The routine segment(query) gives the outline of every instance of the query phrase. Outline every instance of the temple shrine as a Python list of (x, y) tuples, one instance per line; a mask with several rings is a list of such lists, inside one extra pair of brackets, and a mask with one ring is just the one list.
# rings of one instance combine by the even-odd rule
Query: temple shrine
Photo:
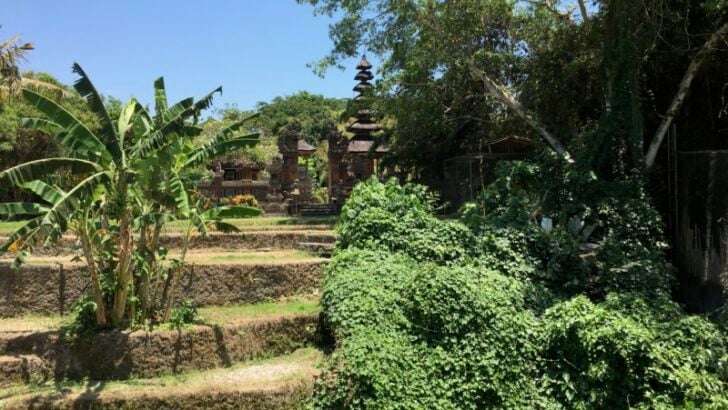
[(358, 72), (354, 78), (358, 82), (353, 89), (356, 94), (352, 101), (356, 110), (356, 116), (352, 123), (347, 126), (346, 131), (352, 135), (350, 138), (335, 129), (330, 130), (328, 137), (329, 147), (328, 153), (329, 167), (328, 184), (329, 202), (339, 206), (345, 202), (357, 182), (379, 174), (378, 162), (389, 150), (385, 147), (377, 144), (374, 140), (372, 134), (378, 131), (383, 127), (371, 119), (372, 112), (370, 107), (372, 86), (370, 82), (374, 77), (371, 71), (372, 66), (364, 55), (356, 68)]
[[(356, 183), (379, 174), (379, 161), (389, 151), (386, 147), (376, 143), (372, 135), (383, 127), (371, 119), (372, 66), (364, 55), (356, 67), (358, 71), (354, 78), (357, 82), (353, 89), (355, 95), (351, 101), (356, 114), (343, 133), (334, 124), (330, 126), (326, 136), (328, 143), (328, 202), (324, 204), (313, 204), (311, 192), (311, 182), (308, 172), (308, 160), (317, 149), (302, 138), (299, 125), (294, 122), (278, 135), (277, 141), (279, 154), (269, 165), (242, 161), (217, 162), (208, 166), (211, 176), (210, 181), (198, 183), (198, 188), (204, 195), (214, 198), (222, 198), (246, 194), (254, 196), (267, 213), (298, 213), (324, 214), (337, 213), (350, 194)], [(259, 179), (259, 175), (265, 169), (269, 175), (268, 181)]]

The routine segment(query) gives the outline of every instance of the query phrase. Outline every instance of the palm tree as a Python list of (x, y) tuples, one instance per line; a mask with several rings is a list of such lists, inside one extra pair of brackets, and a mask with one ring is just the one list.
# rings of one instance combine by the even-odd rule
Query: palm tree
[[(14, 233), (0, 251), (15, 249), (18, 254), (13, 265), (20, 266), (35, 246), (52, 244), (73, 225), (80, 227), (77, 232), (82, 243), (96, 303), (96, 320), (99, 327), (106, 327), (109, 319), (114, 327), (125, 327), (129, 296), (133, 288), (133, 269), (132, 258), (134, 246), (132, 231), (135, 221), (145, 220), (137, 205), (146, 203), (158, 215), (169, 214), (189, 218), (192, 214), (188, 191), (182, 178), (185, 168), (203, 163), (211, 157), (257, 143), (257, 134), (239, 136), (234, 133), (240, 126), (227, 128), (207, 143), (194, 147), (186, 143), (200, 132), (189, 120), (197, 118), (202, 110), (208, 108), (217, 89), (199, 101), (188, 98), (167, 108), (162, 79), (158, 81), (162, 86), (155, 89), (157, 103), (154, 117), (148, 114), (142, 105), (132, 98), (122, 109), (118, 118), (112, 120), (92, 82), (77, 63), (72, 70), (80, 76), (73, 86), (85, 100), (90, 110), (99, 117), (101, 128), (95, 132), (55, 101), (27, 88), (21, 90), (23, 97), (47, 118), (24, 119), (24, 126), (52, 133), (58, 144), (72, 153), (67, 157), (41, 159), (24, 163), (0, 172), (0, 182), (26, 188), (38, 181), (48, 180), (56, 170), (66, 169), (78, 179), (66, 192), (58, 190), (42, 204), (5, 204), (6, 213), (22, 210), (35, 217)], [(109, 303), (105, 297), (95, 253), (94, 232), (103, 224), (105, 229), (113, 223), (115, 252), (112, 276), (115, 284)], [(154, 218), (157, 233), (166, 217)], [(161, 168), (148, 166), (156, 162)], [(37, 190), (51, 185), (38, 185)]]
[(22, 43), (19, 36), (15, 36), (0, 44), (0, 86), (6, 87), (11, 93), (16, 94), (20, 87), (21, 77), (18, 66), (18, 62), (25, 59), (25, 55), (31, 50), (33, 50), (33, 45), (30, 43)]
[(28, 52), (34, 49), (33, 43), (23, 43), (18, 35), (0, 43), (0, 102), (6, 96), (10, 95), (15, 96), (19, 94), (21, 87), (29, 87), (53, 91), (63, 97), (69, 97), (71, 94), (63, 88), (50, 83), (21, 75), (19, 68), (19, 63), (25, 60)]

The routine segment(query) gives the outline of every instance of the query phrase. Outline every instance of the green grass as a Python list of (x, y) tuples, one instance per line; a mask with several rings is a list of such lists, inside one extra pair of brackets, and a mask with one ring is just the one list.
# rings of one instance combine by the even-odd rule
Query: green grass
[[(42, 384), (13, 386), (0, 390), (0, 407), (8, 403), (3, 403), (3, 399), (11, 399), (21, 396), (29, 398), (47, 395), (64, 396), (70, 394), (88, 392), (98, 393), (105, 392), (132, 392), (136, 390), (162, 389), (166, 390), (173, 389), (181, 393), (199, 391), (215, 390), (221, 384), (226, 385), (228, 376), (247, 369), (254, 370), (256, 366), (262, 368), (264, 376), (260, 377), (253, 370), (244, 380), (246, 386), (263, 388), (282, 383), (310, 380), (316, 372), (316, 366), (323, 358), (322, 352), (314, 348), (301, 348), (290, 354), (273, 358), (257, 359), (236, 363), (230, 367), (199, 371), (192, 371), (180, 374), (172, 374), (146, 379), (133, 379), (122, 381), (109, 381), (101, 382), (85, 380), (73, 381), (51, 381)], [(273, 371), (265, 372), (265, 367), (272, 368), (277, 366), (281, 367), (293, 366), (293, 370), (277, 374)]]
[(221, 324), (239, 319), (256, 318), (268, 316), (284, 315), (289, 314), (312, 314), (320, 312), (320, 306), (318, 300), (299, 297), (293, 300), (285, 302), (272, 302), (244, 305), (222, 306), (217, 306), (205, 307), (197, 310), (205, 323), (214, 324)]
[[(320, 312), (318, 299), (306, 296), (296, 296), (284, 301), (277, 302), (273, 301), (254, 304), (221, 306), (200, 307), (198, 311), (205, 324), (223, 324), (238, 320), (259, 318), (269, 316), (292, 314), (307, 314)], [(49, 316), (27, 315), (22, 317), (0, 319), (0, 332), (35, 331), (45, 331), (56, 330), (72, 322), (73, 316)], [(169, 326), (163, 325), (156, 329), (166, 330)]]
[[(235, 219), (228, 219), (224, 221), (230, 223), (242, 230), (268, 230), (303, 229), (325, 229), (332, 228), (336, 223), (339, 217), (333, 216), (327, 217), (262, 217)], [(167, 225), (167, 229), (171, 231), (181, 230), (187, 226), (187, 221), (173, 221)]]
[[(339, 217), (333, 216), (326, 217), (262, 217), (235, 219), (226, 219), (225, 222), (232, 224), (243, 230), (277, 230), (300, 229), (331, 229), (336, 223)], [(0, 223), (0, 235), (9, 235), (24, 225), (28, 221), (4, 221)], [(187, 221), (183, 220), (169, 222), (166, 226), (167, 231), (174, 232), (180, 231), (187, 227)]]

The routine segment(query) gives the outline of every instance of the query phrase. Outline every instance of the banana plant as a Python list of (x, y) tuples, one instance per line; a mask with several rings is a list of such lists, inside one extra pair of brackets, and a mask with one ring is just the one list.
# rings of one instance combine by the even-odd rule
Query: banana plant
[[(164, 150), (154, 157), (141, 158), (136, 165), (139, 187), (143, 193), (138, 195), (139, 223), (140, 238), (137, 244), (139, 251), (143, 256), (139, 260), (142, 265), (139, 270), (139, 300), (143, 319), (153, 317), (153, 309), (167, 305), (157, 299), (159, 278), (162, 271), (171, 270), (174, 277), (178, 276), (184, 262), (184, 256), (173, 269), (165, 269), (161, 266), (163, 258), (159, 257), (159, 238), (164, 224), (171, 219), (191, 220), (202, 213), (191, 200), (197, 183), (189, 171), (205, 165), (211, 160), (239, 149), (252, 146), (258, 143), (258, 133), (239, 133), (242, 128), (253, 116), (244, 119), (224, 129), (204, 142), (199, 140), (202, 129), (197, 126), (199, 111), (206, 104), (199, 104), (193, 110), (187, 108), (194, 105), (190, 98), (170, 106), (167, 100), (164, 79), (159, 77), (154, 83), (155, 111), (153, 116), (143, 113), (150, 134), (155, 136), (139, 147), (144, 150), (155, 144), (166, 146)], [(184, 121), (179, 131), (166, 127), (166, 120), (175, 116)]]
[(162, 318), (163, 323), (168, 321), (171, 311), (175, 291), (185, 264), (185, 260), (190, 241), (194, 232), (204, 237), (208, 235), (210, 230), (215, 229), (226, 233), (239, 231), (238, 227), (232, 224), (224, 222), (222, 218), (245, 218), (258, 216), (262, 213), (260, 209), (244, 206), (224, 206), (212, 208), (204, 211), (201, 201), (198, 199), (193, 207), (191, 206), (187, 225), (183, 232), (181, 254), (173, 270), (173, 275), (170, 288), (167, 294), (167, 300), (163, 301), (164, 311)]
[[(97, 131), (82, 122), (60, 104), (30, 89), (22, 89), (22, 96), (45, 117), (22, 120), (25, 126), (52, 134), (58, 144), (69, 152), (68, 156), (31, 161), (0, 172), (0, 183), (19, 187), (39, 181), (50, 181), (56, 171), (66, 170), (76, 178), (68, 190), (56, 192), (56, 197), (45, 205), (3, 204), (6, 213), (24, 212), (34, 217), (15, 232), (1, 249), (7, 250), (13, 247), (19, 252), (14, 263), (19, 266), (38, 243), (48, 246), (69, 230), (69, 224), (75, 216), (86, 215), (85, 227), (92, 229), (97, 218), (115, 224), (118, 233), (115, 238), (117, 250), (113, 281), (115, 285), (111, 305), (106, 307), (101, 289), (94, 284), (94, 296), (97, 301), (97, 326), (106, 327), (110, 318), (111, 326), (120, 327), (127, 325), (128, 294), (133, 287), (133, 223), (138, 213), (135, 209), (135, 197), (151, 202), (159, 199), (158, 214), (172, 208), (174, 215), (189, 216), (189, 197), (182, 176), (186, 167), (200, 164), (220, 153), (257, 142), (257, 135), (235, 136), (230, 129), (206, 143), (188, 148), (187, 142), (199, 134), (199, 128), (194, 125), (201, 111), (209, 107), (219, 88), (198, 101), (188, 98), (168, 108), (162, 80), (156, 81), (162, 86), (155, 88), (156, 109), (153, 118), (133, 97), (122, 109), (118, 118), (112, 119), (104, 106), (102, 98), (82, 68), (75, 63), (72, 70), (80, 77), (73, 86), (85, 100), (90, 110), (98, 116), (101, 125)], [(95, 198), (103, 198), (103, 208), (96, 214), (84, 212), (84, 207), (93, 202)], [(99, 275), (98, 268), (89, 260), (88, 269), (93, 283)], [(156, 162), (158, 167), (147, 167)]]

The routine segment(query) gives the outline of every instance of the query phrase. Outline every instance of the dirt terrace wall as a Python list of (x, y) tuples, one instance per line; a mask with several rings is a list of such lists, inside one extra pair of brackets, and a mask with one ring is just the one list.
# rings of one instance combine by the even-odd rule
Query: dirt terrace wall
[(273, 410), (300, 409), (305, 397), (310, 397), (312, 389), (312, 383), (308, 384), (301, 383), (297, 385), (265, 390), (245, 391), (213, 391), (202, 393), (198, 392), (190, 393), (181, 392), (177, 395), (161, 397), (146, 394), (133, 397), (116, 397), (112, 394), (106, 395), (99, 393), (92, 392), (56, 400), (52, 398), (34, 398), (23, 402), (21, 407), (41, 410), (92, 409), (119, 410), (123, 409), (148, 410), (195, 410), (200, 409), (239, 410)]
[[(196, 236), (192, 238), (190, 246), (193, 249), (215, 248), (224, 249), (270, 249), (274, 250), (291, 249), (296, 249), (298, 244), (302, 242), (333, 243), (337, 237), (330, 232), (282, 231), (271, 231), (269, 232), (247, 232), (226, 234), (222, 233), (211, 233), (206, 237)], [(57, 245), (47, 249), (42, 247), (35, 248), (33, 255), (54, 256), (72, 254), (78, 252), (79, 247), (75, 238), (70, 236), (64, 236)], [(177, 249), (181, 247), (181, 235), (170, 235), (160, 237), (160, 244), (170, 249)], [(14, 254), (0, 253), (0, 258), (13, 258)], [(7, 242), (7, 237), (0, 236), (0, 244)]]
[[(324, 261), (283, 264), (248, 264), (190, 265), (186, 267), (175, 293), (175, 300), (190, 299), (199, 306), (253, 303), (306, 293), (318, 288)], [(80, 298), (82, 294), (90, 289), (90, 284), (83, 264), (63, 265), (59, 264), (25, 265), (18, 271), (13, 271), (6, 262), (0, 265), (0, 317), (12, 317), (27, 314), (68, 314), (73, 303)]]
[(166, 374), (225, 367), (237, 362), (263, 357), (271, 357), (290, 353), (297, 349), (314, 343), (317, 332), (318, 314), (309, 314), (247, 321), (222, 327), (216, 326), (196, 326), (183, 330), (129, 331), (111, 331), (69, 342), (64, 340), (59, 332), (34, 332), (23, 334), (0, 334), (5, 354), (32, 354), (40, 357), (50, 372), (57, 380), (65, 378), (80, 379), (87, 377), (93, 380), (122, 380), (132, 378), (147, 378)]

